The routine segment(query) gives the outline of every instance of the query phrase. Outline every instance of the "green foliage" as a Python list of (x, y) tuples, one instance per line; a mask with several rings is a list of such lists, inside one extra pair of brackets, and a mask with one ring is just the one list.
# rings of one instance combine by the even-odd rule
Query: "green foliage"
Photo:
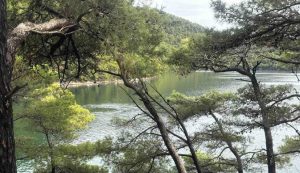
[[(248, 85), (238, 90), (237, 94), (211, 92), (197, 97), (194, 96), (190, 97), (174, 91), (168, 100), (176, 109), (181, 115), (183, 120), (205, 114), (215, 116), (215, 123), (210, 124), (201, 131), (197, 132), (195, 139), (205, 145), (204, 146), (211, 151), (214, 151), (228, 145), (233, 145), (237, 152), (241, 155), (247, 152), (246, 147), (248, 141), (243, 134), (245, 129), (250, 130), (254, 128), (259, 128), (257, 122), (262, 123), (263, 120), (259, 117), (260, 113), (258, 109), (257, 97), (255, 95), (252, 86)], [(293, 114), (299, 110), (298, 104), (294, 104), (286, 101), (292, 93), (293, 88), (289, 85), (275, 86), (271, 86), (267, 87), (261, 84), (261, 99), (267, 104), (267, 113), (271, 127), (276, 126), (288, 119), (292, 119), (297, 118), (297, 114)], [(297, 138), (288, 138), (285, 143), (280, 149), (283, 153), (287, 152), (292, 154), (298, 151), (299, 140)], [(287, 166), (290, 161), (289, 156), (277, 156), (276, 161), (279, 167)], [(261, 164), (266, 162), (266, 154), (258, 152), (253, 160), (253, 162)], [(228, 163), (235, 164), (236, 160), (221, 157), (222, 161)], [(233, 167), (227, 166), (229, 167), (216, 167), (222, 170), (230, 169), (227, 172), (234, 171)], [(244, 169), (250, 169), (251, 165), (248, 163), (244, 163)], [(244, 116), (247, 118), (240, 119), (238, 118)], [(245, 155), (243, 159), (247, 159)], [(284, 103), (280, 100), (285, 100)], [(235, 117), (235, 119), (229, 119)], [(219, 160), (213, 160), (217, 162)]]
[[(264, 47), (257, 45), (253, 45), (249, 48), (241, 43), (239, 46), (238, 42), (243, 35), (239, 33), (242, 32), (233, 29), (227, 29), (229, 30), (222, 31), (206, 30), (203, 32), (194, 36), (190, 41), (188, 49), (181, 48), (174, 52), (173, 56), (171, 56), (170, 63), (179, 69), (183, 66), (182, 71), (186, 73), (197, 70), (201, 69), (210, 70), (214, 71), (223, 70), (230, 67), (236, 67), (240, 66), (239, 61), (240, 63), (241, 52), (247, 52), (247, 62), (250, 69), (257, 68), (257, 70), (278, 70), (289, 71), (292, 69), (295, 73), (298, 69), (298, 66), (291, 65), (282, 63), (271, 59), (270, 58), (280, 59), (284, 61), (297, 61), (296, 59), (297, 53), (290, 51), (283, 51), (268, 47)], [(257, 67), (257, 62), (259, 64)]]
[(189, 38), (185, 38), (181, 40), (181, 43), (179, 47), (175, 49), (171, 55), (168, 61), (169, 64), (174, 65), (176, 71), (177, 71), (182, 74), (186, 74), (191, 72), (192, 69), (193, 71), (193, 65), (192, 65), (194, 60), (192, 46), (193, 42)]
[[(161, 147), (162, 143), (156, 137), (146, 136), (141, 136), (135, 140), (130, 144), (123, 143), (124, 137), (119, 139), (113, 143), (112, 151), (108, 153), (108, 152), (104, 150), (107, 154), (103, 155), (105, 162), (110, 163), (112, 169), (112, 173), (126, 172), (127, 173), (146, 173), (150, 172), (157, 173), (173, 173), (172, 168), (168, 159), (164, 157), (159, 157), (160, 153), (164, 153)], [(132, 138), (132, 136), (128, 135), (125, 140)]]
[(106, 139), (98, 141), (95, 143), (96, 153), (101, 156), (105, 156), (106, 155), (111, 154), (111, 153), (113, 150), (113, 142), (111, 138), (106, 138)]
[[(97, 147), (98, 149), (100, 143), (99, 142), (95, 144), (87, 142), (88, 143), (82, 143), (77, 145), (65, 144), (58, 145), (55, 149), (53, 154), (55, 159), (55, 165), (56, 169), (58, 169), (63, 172), (85, 173), (108, 173), (107, 169), (103, 167), (90, 165), (86, 163), (87, 161), (91, 159), (96, 155), (97, 155)], [(51, 165), (47, 165), (44, 167), (40, 166), (36, 168), (35, 172), (40, 173), (49, 172), (50, 168), (51, 170)]]
[[(53, 151), (53, 156), (52, 156), (55, 160), (55, 167), (60, 171), (64, 172), (85, 173), (109, 173), (108, 168), (104, 166), (95, 165), (91, 165), (87, 163), (88, 161), (96, 156), (100, 156), (104, 157), (112, 153), (113, 149), (113, 144), (111, 139), (107, 138), (108, 139), (101, 140), (94, 143), (87, 142), (75, 145), (71, 144), (61, 144), (57, 145)], [(37, 173), (45, 173), (51, 171), (51, 164), (47, 164), (43, 166), (41, 165), (45, 163), (36, 162), (35, 164), (38, 164), (35, 171)]]
[(166, 42), (162, 41), (153, 51), (153, 55), (154, 55), (160, 58), (161, 59), (166, 59), (170, 58), (171, 54), (172, 56), (173, 51), (175, 51), (175, 47)]
[(44, 64), (32, 66), (29, 66), (23, 56), (16, 56), (15, 63), (14, 62), (13, 81), (13, 85), (16, 86), (22, 86), (26, 84), (26, 86), (25, 90), (23, 94), (26, 95), (32, 90), (43, 87), (45, 87), (57, 81), (57, 72), (51, 68), (48, 64)]
[(188, 119), (189, 117), (193, 117), (194, 115), (205, 114), (209, 113), (210, 111), (214, 111), (222, 106), (225, 102), (230, 100), (234, 98), (234, 95), (230, 93), (221, 93), (214, 91), (209, 92), (201, 96), (187, 96), (183, 94), (174, 91), (168, 99), (170, 103), (174, 105), (177, 111), (179, 112), (183, 119)]
[(279, 150), (280, 150), (281, 153), (289, 153), (291, 154), (298, 153), (300, 149), (300, 140), (299, 136), (294, 136), (296, 137), (287, 137), (284, 141), (284, 145), (280, 146)]
[(33, 127), (37, 127), (37, 130), (44, 132), (46, 131), (51, 133), (58, 140), (66, 140), (74, 138), (74, 131), (85, 127), (88, 123), (92, 121), (94, 117), (88, 110), (81, 107), (80, 105), (76, 104), (75, 97), (70, 91), (62, 89), (58, 84), (53, 84), (46, 88), (37, 89), (32, 92), (28, 107), (24, 113), (27, 117), (31, 119), (33, 124)]
[[(69, 162), (65, 162), (61, 165), (58, 165), (59, 171), (62, 172), (82, 173), (106, 173), (110, 172), (108, 170), (104, 168), (100, 168), (99, 166), (95, 166), (82, 163), (78, 162), (79, 163)], [(39, 168), (33, 173), (49, 173), (51, 170), (51, 168)]]
[(86, 153), (93, 147), (89, 143), (76, 146), (72, 146), (64, 145), (63, 142), (68, 142), (76, 137), (75, 132), (78, 130), (86, 127), (88, 123), (92, 121), (94, 117), (89, 111), (76, 103), (74, 95), (69, 91), (61, 88), (58, 84), (55, 83), (45, 88), (36, 89), (31, 92), (27, 107), (22, 113), (22, 118), (26, 118), (29, 123), (29, 129), (34, 132), (42, 135), (43, 140), (37, 142), (34, 138), (22, 137), (17, 140), (18, 149), (20, 149), (25, 157), (30, 159), (34, 159), (37, 172), (43, 172), (44, 168), (47, 170), (50, 165), (63, 168), (73, 164), (78, 166), (78, 170), (82, 170), (84, 168), (95, 170), (95, 168), (81, 164), (80, 162), (89, 158)]
[[(204, 172), (226, 172), (230, 173), (231, 172), (236, 172), (236, 171), (232, 166), (224, 164), (221, 163), (223, 162), (219, 162), (214, 156), (203, 152), (199, 151), (195, 154), (197, 154), (197, 158), (198, 158), (202, 166), (202, 169), (206, 171)], [(193, 163), (191, 158), (189, 158), (185, 157), (184, 159), (187, 167), (193, 167)]]
[(160, 13), (160, 17), (163, 22), (162, 24), (163, 30), (165, 34), (165, 42), (166, 42), (177, 47), (178, 46), (180, 46), (181, 40), (185, 38), (191, 38), (203, 32), (204, 32), (204, 28), (198, 24), (190, 22), (190, 21), (184, 19), (161, 11)]
[(130, 74), (132, 78), (145, 77), (151, 77), (158, 74), (162, 73), (166, 68), (166, 66), (162, 60), (158, 58), (142, 57), (135, 54), (129, 54), (131, 55), (126, 55), (126, 57), (124, 61), (125, 66), (127, 70), (128, 74)]

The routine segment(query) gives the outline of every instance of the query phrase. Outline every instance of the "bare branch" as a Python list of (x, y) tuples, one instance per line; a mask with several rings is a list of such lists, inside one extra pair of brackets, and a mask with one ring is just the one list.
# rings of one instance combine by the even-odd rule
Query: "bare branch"
[(263, 57), (267, 59), (279, 62), (283, 63), (288, 64), (300, 65), (300, 62), (299, 61), (287, 60), (276, 58), (271, 57), (263, 55), (260, 55)]
[(300, 94), (292, 94), (294, 95), (290, 95), (282, 98), (278, 100), (277, 100), (269, 106), (269, 108), (273, 107), (273, 106), (286, 100), (288, 100), (295, 97), (300, 98)]

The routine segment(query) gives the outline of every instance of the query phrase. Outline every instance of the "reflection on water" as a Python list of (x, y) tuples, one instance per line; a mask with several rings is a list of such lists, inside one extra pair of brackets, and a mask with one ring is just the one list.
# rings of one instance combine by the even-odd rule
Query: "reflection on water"
[[(156, 87), (158, 91), (167, 96), (174, 90), (190, 95), (197, 95), (202, 93), (208, 90), (218, 89), (222, 89), (231, 90), (236, 88), (242, 84), (241, 82), (222, 77), (210, 72), (196, 72), (198, 73), (193, 73), (187, 76), (178, 76), (170, 73), (165, 75), (160, 76), (156, 79), (150, 82), (151, 85)], [(101, 85), (99, 86), (82, 87), (76, 88), (72, 88), (72, 90), (75, 95), (78, 102), (83, 105), (90, 104), (118, 103), (132, 103), (130, 99), (124, 92), (120, 86), (116, 85)]]
[[(241, 79), (248, 79), (236, 73), (221, 73), (217, 74), (210, 72), (196, 72), (185, 76), (178, 76), (172, 73), (165, 74), (150, 82), (151, 85), (156, 87), (159, 92), (166, 96), (170, 95), (173, 90), (179, 91), (188, 95), (199, 95), (204, 93), (210, 90), (235, 91), (239, 88), (247, 84), (248, 83), (240, 80)], [(113, 85), (105, 85), (73, 88), (72, 90), (75, 95), (78, 102), (83, 105), (92, 104), (117, 103), (132, 103), (120, 86), (111, 84)], [(295, 88), (300, 89), (300, 84), (297, 79), (293, 74), (289, 73), (265, 73), (258, 73), (258, 80), (262, 81), (265, 85), (274, 85), (291, 84), (295, 86)]]
[[(130, 117), (139, 113), (139, 110), (135, 106), (127, 95), (126, 95), (119, 85), (111, 85), (105, 85), (86, 87), (73, 88), (72, 91), (75, 95), (78, 103), (84, 105), (96, 115), (96, 119), (90, 124), (88, 128), (78, 133), (79, 137), (73, 143), (78, 143), (88, 141), (95, 141), (109, 135), (116, 136), (121, 130), (111, 125), (111, 120), (116, 117)], [(200, 95), (210, 90), (229, 91), (234, 92), (239, 88), (247, 84), (239, 79), (245, 80), (246, 78), (236, 73), (223, 73), (217, 74), (210, 72), (196, 72), (186, 76), (177, 76), (171, 73), (160, 76), (149, 83), (156, 88), (162, 95), (167, 96), (174, 90), (190, 95)], [(258, 73), (258, 78), (263, 84), (270, 85), (276, 85), (289, 84), (293, 85), (296, 89), (300, 90), (300, 84), (292, 73), (265, 73)], [(281, 141), (285, 136), (287, 134), (293, 133), (292, 129), (274, 129), (274, 135), (276, 136), (275, 145), (280, 145)], [(264, 137), (262, 131), (258, 130), (254, 132), (255, 134), (255, 146), (259, 148), (264, 146)], [(296, 164), (292, 167), (279, 171), (284, 173), (287, 172), (296, 173), (298, 169)], [(299, 163), (299, 158), (292, 163)], [(187, 125), (190, 127), (194, 127), (197, 125)], [(191, 132), (196, 129), (190, 128)], [(27, 171), (19, 171), (24, 173)]]

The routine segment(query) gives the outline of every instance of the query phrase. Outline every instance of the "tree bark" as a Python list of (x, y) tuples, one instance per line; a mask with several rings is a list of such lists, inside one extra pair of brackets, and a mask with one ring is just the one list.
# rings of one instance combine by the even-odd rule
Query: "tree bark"
[(10, 97), (6, 97), (11, 93), (11, 85), (12, 67), (6, 56), (7, 52), (7, 32), (8, 34), (7, 27), (6, 0), (0, 0), (0, 59), (0, 173), (16, 173), (17, 171), (16, 167), (15, 148), (14, 136), (13, 125), (12, 100)]

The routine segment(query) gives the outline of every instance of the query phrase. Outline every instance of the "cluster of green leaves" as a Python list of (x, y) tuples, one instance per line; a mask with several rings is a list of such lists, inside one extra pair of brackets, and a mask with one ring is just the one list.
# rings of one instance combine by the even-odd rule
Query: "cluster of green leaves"
[(31, 97), (28, 101), (28, 106), (23, 114), (27, 117), (32, 119), (34, 127), (41, 125), (41, 127), (48, 131), (52, 133), (52, 135), (57, 137), (58, 140), (66, 140), (71, 139), (74, 137), (72, 133), (78, 129), (84, 128), (88, 122), (92, 121), (94, 117), (87, 109), (85, 109), (76, 103), (74, 95), (70, 91), (62, 89), (59, 84), (55, 83), (46, 88), (37, 89), (32, 92)]
[(98, 155), (99, 154), (103, 157), (106, 164), (110, 165), (112, 173), (145, 173), (149, 172), (162, 173), (171, 173), (176, 172), (171, 165), (169, 159), (163, 156), (168, 155), (163, 149), (162, 146), (162, 141), (157, 137), (143, 135), (128, 143), (127, 139), (128, 140), (133, 138), (132, 134), (127, 134), (126, 132), (125, 136), (118, 138), (115, 142), (111, 143), (111, 152), (106, 152), (109, 150), (99, 150)]
[(189, 38), (184, 38), (186, 39), (182, 39), (181, 42), (180, 46), (175, 49), (171, 55), (168, 60), (168, 63), (173, 66), (176, 71), (181, 74), (187, 74), (191, 72), (194, 68), (193, 66), (194, 58), (194, 53), (192, 47), (193, 41)]
[(28, 66), (25, 62), (24, 58), (21, 56), (17, 56), (15, 61), (13, 75), (13, 85), (16, 86), (21, 86), (26, 85), (26, 90), (23, 94), (38, 88), (44, 87), (49, 85), (57, 81), (58, 76), (56, 71), (51, 68), (48, 64), (43, 64), (32, 66)]
[[(210, 155), (210, 154), (198, 151), (196, 154), (197, 154), (197, 157), (201, 163), (202, 168), (204, 171), (211, 172), (224, 172), (226, 169), (226, 172), (231, 173), (236, 172), (236, 170), (232, 167), (229, 165), (223, 164), (220, 162), (219, 164), (217, 160), (212, 156), (214, 155)], [(191, 159), (186, 157), (184, 159), (187, 167), (193, 167), (193, 163)]]
[(232, 93), (222, 93), (214, 91), (212, 91), (201, 96), (187, 96), (181, 93), (174, 91), (173, 92), (169, 98), (168, 97), (169, 102), (173, 105), (181, 116), (182, 119), (187, 119), (196, 115), (203, 115), (207, 114), (211, 111), (215, 111), (219, 108), (221, 108), (224, 103), (231, 100), (235, 97)]
[[(53, 154), (55, 159), (55, 163), (56, 169), (61, 172), (88, 173), (108, 173), (108, 169), (106, 167), (98, 165), (87, 164), (87, 162), (91, 159), (96, 156), (98, 145), (92, 143), (86, 142), (88, 143), (82, 143), (77, 145), (65, 144), (58, 145), (54, 150)], [(48, 163), (39, 162), (35, 162), (35, 172), (38, 173), (46, 173), (50, 171), (52, 166)], [(101, 146), (106, 146), (103, 144), (101, 144)]]
[(285, 144), (283, 145), (279, 148), (281, 153), (286, 153), (286, 154), (290, 153), (291, 154), (295, 153), (299, 153), (300, 149), (300, 141), (299, 136), (296, 136), (292, 137), (287, 137), (285, 140)]
[[(61, 88), (59, 84), (55, 83), (45, 88), (41, 88), (33, 90), (27, 100), (25, 107), (20, 115), (21, 119), (17, 121), (26, 122), (28, 126), (25, 130), (32, 131), (35, 135), (30, 137), (26, 136), (17, 136), (17, 147), (20, 153), (20, 157), (24, 157), (26, 159), (32, 159), (35, 161), (36, 171), (41, 172), (51, 169), (49, 165), (54, 164), (61, 169), (62, 169), (71, 165), (77, 166), (78, 170), (85, 168), (95, 170), (97, 168), (83, 165), (82, 161), (87, 159), (84, 154), (88, 148), (90, 144), (84, 144), (74, 147), (71, 149), (64, 145), (64, 142), (69, 142), (76, 137), (75, 132), (80, 129), (85, 128), (95, 117), (86, 109), (76, 103), (74, 95), (68, 90)], [(82, 153), (81, 157), (74, 157), (80, 153)]]

